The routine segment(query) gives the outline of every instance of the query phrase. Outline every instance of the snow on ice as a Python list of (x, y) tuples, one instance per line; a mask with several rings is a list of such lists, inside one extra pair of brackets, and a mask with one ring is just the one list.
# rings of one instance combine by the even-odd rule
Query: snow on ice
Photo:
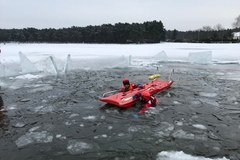
[(158, 152), (157, 159), (158, 160), (230, 160), (224, 157), (222, 158), (208, 158), (197, 156), (199, 157), (190, 155), (183, 153), (185, 152), (179, 151), (163, 151), (159, 153)]

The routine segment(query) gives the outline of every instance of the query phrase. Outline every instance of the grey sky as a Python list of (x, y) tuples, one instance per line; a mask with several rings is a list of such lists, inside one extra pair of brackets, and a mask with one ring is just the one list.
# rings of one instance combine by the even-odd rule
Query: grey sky
[(33, 27), (41, 29), (42, 28), (59, 28), (76, 26), (99, 25), (109, 23), (113, 24), (119, 22), (125, 22), (129, 23), (136, 22), (141, 23), (145, 21), (160, 20), (162, 21), (166, 29), (174, 29), (186, 31), (187, 30), (195, 30), (207, 25), (212, 27), (217, 24), (221, 24), (225, 28), (232, 28), (232, 24), (237, 16), (240, 15), (240, 0), (0, 0), (0, 28), (22, 28)]

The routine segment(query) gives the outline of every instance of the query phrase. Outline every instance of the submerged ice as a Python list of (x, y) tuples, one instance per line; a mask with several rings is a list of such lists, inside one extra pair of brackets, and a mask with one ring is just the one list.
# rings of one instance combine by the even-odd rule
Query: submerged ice
[(90, 150), (91, 148), (92, 150), (92, 145), (85, 142), (75, 140), (71, 140), (68, 142), (67, 149), (69, 152), (69, 153), (74, 155), (77, 154), (81, 154), (86, 152)]
[(30, 144), (41, 143), (48, 143), (52, 142), (53, 138), (52, 134), (46, 131), (43, 131), (39, 132), (28, 132), (24, 135), (20, 137), (15, 141), (16, 145), (20, 148)]

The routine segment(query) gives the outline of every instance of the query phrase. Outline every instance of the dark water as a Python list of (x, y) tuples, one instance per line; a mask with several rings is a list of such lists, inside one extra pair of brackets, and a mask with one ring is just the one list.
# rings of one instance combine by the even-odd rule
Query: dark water
[(235, 160), (240, 159), (240, 85), (240, 81), (220, 79), (236, 68), (236, 66), (193, 66), (182, 64), (166, 64), (159, 69), (163, 79), (167, 79), (171, 68), (176, 69), (173, 78), (175, 82), (171, 88), (164, 92), (157, 94), (159, 103), (155, 108), (151, 108), (143, 115), (138, 114), (139, 104), (129, 109), (121, 109), (99, 102), (98, 98), (104, 93), (121, 87), (121, 79), (125, 77), (136, 83), (143, 83), (148, 81), (146, 76), (159, 72), (153, 69), (134, 69), (130, 68), (120, 69), (109, 69), (97, 71), (85, 71), (81, 70), (70, 73), (65, 76), (41, 78), (30, 82), (25, 80), (5, 79), (3, 80), (9, 87), (2, 87), (1, 94), (6, 112), (2, 112), (0, 135), (0, 160), (31, 159), (41, 160), (52, 159), (68, 160), (80, 159), (156, 159), (157, 154), (162, 151), (183, 151), (188, 154), (214, 158), (219, 157), (225, 157)]

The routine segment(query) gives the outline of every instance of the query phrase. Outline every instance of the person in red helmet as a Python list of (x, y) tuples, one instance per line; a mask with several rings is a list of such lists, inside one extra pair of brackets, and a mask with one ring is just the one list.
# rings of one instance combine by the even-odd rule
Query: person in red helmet
[(133, 97), (133, 99), (139, 98), (142, 104), (141, 108), (139, 112), (140, 114), (144, 113), (147, 109), (147, 108), (151, 107), (155, 107), (157, 102), (157, 98), (156, 98), (153, 96), (151, 96), (150, 92), (146, 90), (140, 93), (135, 94)]
[(122, 84), (121, 92), (124, 92), (131, 91), (139, 86), (139, 85), (132, 83), (131, 84), (128, 78), (124, 78), (122, 81), (123, 85)]

